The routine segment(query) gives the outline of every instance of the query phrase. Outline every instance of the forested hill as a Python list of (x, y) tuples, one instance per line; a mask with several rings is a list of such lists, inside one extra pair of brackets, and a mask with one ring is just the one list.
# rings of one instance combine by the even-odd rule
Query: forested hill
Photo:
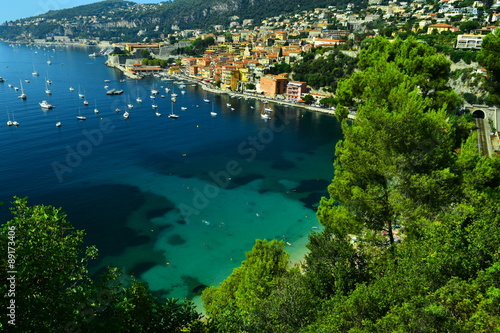
[[(15, 23), (22, 22), (22, 26), (16, 25), (12, 26), (2, 25), (0, 29), (0, 36), (5, 38), (9, 35), (31, 34), (33, 38), (42, 38), (47, 34), (67, 34), (69, 26), (71, 34), (91, 34), (106, 37), (105, 31), (122, 29), (145, 30), (150, 33), (155, 30), (165, 33), (171, 32), (172, 28), (185, 29), (199, 28), (205, 29), (215, 25), (223, 25), (228, 27), (231, 22), (236, 22), (240, 24), (247, 19), (253, 19), (256, 24), (264, 18), (332, 5), (343, 6), (352, 1), (344, 0), (201, 0), (177, 0), (155, 4), (137, 4), (133, 2), (120, 0), (109, 0), (67, 9), (51, 11), (39, 16), (16, 21)], [(95, 16), (91, 21), (87, 18)]]

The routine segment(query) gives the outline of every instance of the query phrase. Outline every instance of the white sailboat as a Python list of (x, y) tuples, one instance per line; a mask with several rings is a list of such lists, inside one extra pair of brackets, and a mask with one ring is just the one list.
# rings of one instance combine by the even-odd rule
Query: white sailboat
[(12, 110), (12, 115), (13, 119), (12, 121), (12, 125), (17, 126), (19, 126), (19, 122), (16, 121), (14, 117), (14, 113)]
[(81, 115), (81, 111), (79, 108), (79, 115), (77, 117), (78, 120), (86, 120), (86, 117)]
[(97, 114), (99, 113), (99, 111), (97, 107), (96, 100), (95, 103), (94, 113)]
[(45, 92), (47, 95), (51, 95), (52, 93), (53, 92), (49, 89), (48, 84), (48, 80), (46, 80), (46, 87)]
[(32, 75), (35, 76), (39, 76), (39, 73), (35, 70), (34, 63), (33, 65), (33, 70)]
[(57, 127), (61, 127), (62, 124), (61, 123), (58, 118), (58, 114), (56, 109), (56, 122), (55, 126)]
[(25, 93), (24, 94), (23, 84), (22, 86), (22, 82), (20, 79), (21, 91), (21, 95), (17, 97), (23, 100), (26, 100), (27, 97)]
[(171, 112), (168, 117), (174, 119), (176, 119), (180, 117), (176, 114), (174, 114), (173, 110), (173, 106), (174, 104), (172, 101), (171, 106)]
[(79, 98), (84, 98), (85, 96), (85, 95), (81, 93), (80, 88), (80, 87), (79, 85), (78, 94)]
[(10, 119), (10, 115), (8, 111), (7, 113), (8, 117), (7, 126), (12, 126), (13, 124), (13, 123)]
[(129, 113), (128, 111), (125, 111), (123, 114), (124, 119), (128, 119), (130, 114)]
[(214, 110), (214, 103), (212, 103), (212, 111), (210, 112), (211, 116), (217, 116), (217, 114)]

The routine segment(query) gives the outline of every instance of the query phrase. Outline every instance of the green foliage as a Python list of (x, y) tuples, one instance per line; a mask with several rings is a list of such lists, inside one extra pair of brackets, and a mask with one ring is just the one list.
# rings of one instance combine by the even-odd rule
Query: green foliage
[(336, 97), (341, 105), (350, 106), (356, 101), (363, 102), (370, 98), (379, 101), (384, 101), (392, 89), (404, 82), (408, 89), (419, 88), (426, 100), (428, 108), (438, 109), (445, 106), (449, 112), (455, 111), (460, 102), (457, 94), (447, 86), (448, 77), (450, 72), (450, 63), (443, 54), (437, 53), (435, 49), (423, 43), (419, 43), (415, 38), (411, 37), (404, 41), (397, 39), (393, 42), (381, 37), (376, 37), (367, 48), (360, 51), (358, 66), (360, 71), (340, 82)]
[(257, 314), (263, 300), (267, 298), (276, 287), (281, 277), (285, 274), (288, 261), (288, 255), (284, 250), (284, 242), (275, 240), (270, 241), (264, 240), (257, 240), (252, 250), (246, 253), (246, 260), (242, 262), (241, 267), (236, 268), (230, 276), (217, 287), (209, 287), (203, 291), (202, 297), (207, 315), (220, 327), (226, 329), (243, 329), (259, 323)]
[(290, 73), (292, 70), (291, 66), (288, 64), (283, 62), (281, 63), (277, 63), (272, 66), (264, 71), (265, 74), (271, 74), (276, 75), (286, 73)]
[[(143, 332), (147, 331), (162, 332), (178, 332), (187, 327), (201, 327), (200, 316), (189, 302), (181, 304), (176, 300), (159, 300), (151, 295), (145, 285), (135, 280), (128, 286), (124, 286), (119, 282), (123, 279), (117, 268), (112, 268), (98, 280), (91, 279), (87, 266), (89, 261), (97, 257), (97, 248), (83, 246), (84, 231), (74, 229), (61, 209), (43, 205), (29, 206), (27, 200), (15, 197), (11, 210), (14, 218), (1, 226), (0, 247), (3, 253), (8, 253), (8, 249), (14, 249), (15, 263), (5, 255), (0, 262), (1, 268), (0, 276), (4, 282), (14, 275), (14, 289), (11, 284), (2, 283), (2, 306), (4, 310), (15, 299), (15, 327), (20, 332), (72, 332), (76, 331), (95, 332)], [(12, 319), (4, 315), (0, 321), (0, 327), (14, 327), (6, 322)]]
[(303, 81), (309, 83), (307, 84), (316, 89), (321, 87), (325, 87), (330, 91), (335, 91), (338, 81), (343, 78), (347, 77), (353, 72), (356, 65), (357, 59), (347, 56), (337, 49), (329, 49), (329, 52), (322, 56), (315, 57), (316, 54), (320, 54), (327, 49), (320, 48), (311, 50), (311, 52), (303, 54), (301, 60), (293, 64), (293, 79), (297, 81)]
[(500, 95), (500, 36), (496, 34), (491, 33), (486, 36), (483, 40), (481, 49), (477, 56), (477, 61), (481, 66), (485, 67), (490, 75), (490, 77), (486, 86), (492, 97), (488, 98), (489, 103), (494, 104), (498, 104), (498, 100), (495, 95)]

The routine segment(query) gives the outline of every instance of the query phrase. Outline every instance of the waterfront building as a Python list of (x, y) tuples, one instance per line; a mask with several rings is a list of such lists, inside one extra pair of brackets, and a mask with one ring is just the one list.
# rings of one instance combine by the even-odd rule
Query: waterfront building
[(273, 98), (281, 94), (285, 94), (287, 90), (288, 79), (286, 77), (279, 75), (272, 75), (268, 74), (261, 77), (260, 80), (260, 89), (266, 97), (268, 96)]
[(287, 95), (287, 100), (297, 102), (302, 99), (301, 98), (302, 94), (307, 92), (307, 83), (305, 82), (295, 81), (291, 81), (287, 83), (286, 97)]

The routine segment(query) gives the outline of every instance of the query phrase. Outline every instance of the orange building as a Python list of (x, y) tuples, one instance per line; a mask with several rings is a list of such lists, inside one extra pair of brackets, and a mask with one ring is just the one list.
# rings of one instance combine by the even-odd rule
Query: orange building
[(265, 96), (274, 97), (280, 94), (285, 94), (287, 91), (287, 86), (288, 80), (285, 76), (272, 75), (268, 74), (261, 77), (260, 80), (260, 88), (263, 92)]

